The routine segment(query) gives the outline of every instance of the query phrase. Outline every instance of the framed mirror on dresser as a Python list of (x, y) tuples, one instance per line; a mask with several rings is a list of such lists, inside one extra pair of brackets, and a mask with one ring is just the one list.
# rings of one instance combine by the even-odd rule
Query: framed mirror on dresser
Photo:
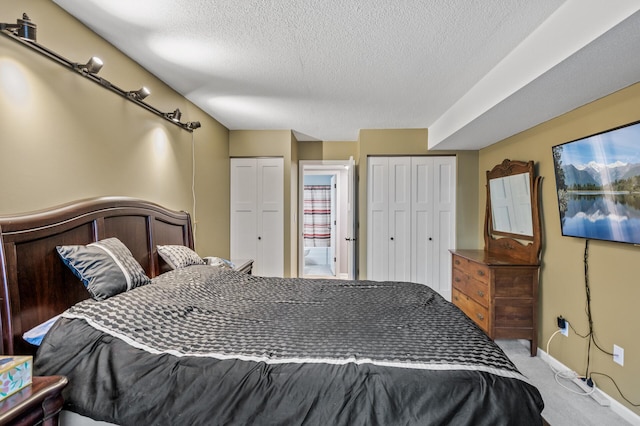
[(512, 161), (507, 159), (486, 173), (487, 181), (487, 197), (485, 213), (484, 236), (485, 247), (481, 250), (452, 249), (452, 302), (484, 330), (491, 339), (526, 339), (530, 341), (530, 356), (535, 356), (537, 352), (538, 279), (539, 275), (541, 246), (540, 189), (541, 177), (535, 175), (533, 162)]

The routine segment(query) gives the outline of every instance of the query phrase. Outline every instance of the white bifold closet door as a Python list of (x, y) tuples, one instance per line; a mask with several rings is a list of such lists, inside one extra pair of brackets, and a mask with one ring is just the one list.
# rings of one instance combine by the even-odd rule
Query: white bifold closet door
[(450, 276), (451, 270), (449, 249), (455, 248), (455, 157), (424, 156), (420, 157), (372, 157), (368, 158), (367, 279), (383, 281), (410, 281), (428, 285), (450, 300), (451, 294)]
[(253, 270), (254, 275), (283, 277), (284, 271), (284, 163), (283, 158), (232, 158), (231, 162), (230, 221), (230, 254), (232, 259), (254, 259)]

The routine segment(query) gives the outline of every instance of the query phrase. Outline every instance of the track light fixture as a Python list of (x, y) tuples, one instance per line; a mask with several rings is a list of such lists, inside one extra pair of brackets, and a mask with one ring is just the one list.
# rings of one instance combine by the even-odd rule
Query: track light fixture
[(103, 63), (101, 59), (93, 55), (86, 64), (75, 64), (74, 67), (78, 70), (82, 72), (86, 72), (90, 74), (96, 74), (100, 71), (103, 66)]
[(37, 39), (36, 35), (37, 31), (37, 27), (36, 24), (32, 23), (30, 19), (26, 13), (23, 13), (22, 19), (18, 19), (16, 24), (0, 23), (0, 30), (4, 31), (11, 30), (11, 32), (19, 37), (24, 40), (35, 42)]
[(144, 99), (150, 95), (151, 93), (149, 89), (144, 86), (139, 89), (135, 91), (131, 91), (127, 93), (129, 97), (130, 97), (138, 101), (140, 101)]
[(177, 109), (172, 112), (166, 113), (167, 118), (168, 118), (176, 122), (179, 122), (181, 118), (182, 114), (178, 107)]
[(101, 69), (104, 63), (97, 57), (91, 57), (87, 64), (82, 64), (71, 61), (59, 54), (43, 46), (36, 42), (36, 25), (30, 19), (26, 13), (24, 13), (22, 19), (18, 19), (16, 24), (0, 23), (0, 34), (10, 38), (15, 41), (66, 67), (75, 71), (84, 77), (119, 95), (178, 126), (187, 131), (191, 132), (195, 129), (201, 127), (199, 122), (192, 122), (184, 123), (180, 121), (182, 115), (179, 109), (169, 113), (165, 113), (150, 105), (142, 100), (150, 95), (150, 91), (144, 86), (140, 89), (135, 91), (126, 91), (113, 84), (109, 81), (96, 75)]

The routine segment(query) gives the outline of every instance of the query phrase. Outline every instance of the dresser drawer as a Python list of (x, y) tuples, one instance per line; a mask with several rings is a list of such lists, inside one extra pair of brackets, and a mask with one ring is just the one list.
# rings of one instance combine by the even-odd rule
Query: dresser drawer
[(479, 281), (470, 277), (469, 275), (455, 268), (453, 270), (453, 288), (458, 290), (471, 298), (485, 307), (489, 307), (490, 296), (489, 293), (489, 287), (487, 283)]
[(470, 318), (486, 332), (489, 333), (489, 320), (488, 309), (479, 304), (469, 297), (454, 288), (452, 291), (452, 301), (457, 306)]
[(471, 277), (477, 280), (488, 284), (490, 279), (490, 270), (488, 266), (483, 264), (477, 263), (464, 258), (457, 256), (453, 256), (453, 267), (465, 273)]

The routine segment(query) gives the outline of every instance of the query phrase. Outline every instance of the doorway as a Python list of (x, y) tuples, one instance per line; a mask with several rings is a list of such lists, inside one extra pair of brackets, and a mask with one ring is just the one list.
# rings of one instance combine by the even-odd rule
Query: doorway
[(300, 161), (299, 174), (300, 189), (299, 198), (300, 202), (299, 217), (299, 256), (298, 261), (300, 277), (313, 278), (355, 279), (355, 165), (353, 159), (345, 161)]

